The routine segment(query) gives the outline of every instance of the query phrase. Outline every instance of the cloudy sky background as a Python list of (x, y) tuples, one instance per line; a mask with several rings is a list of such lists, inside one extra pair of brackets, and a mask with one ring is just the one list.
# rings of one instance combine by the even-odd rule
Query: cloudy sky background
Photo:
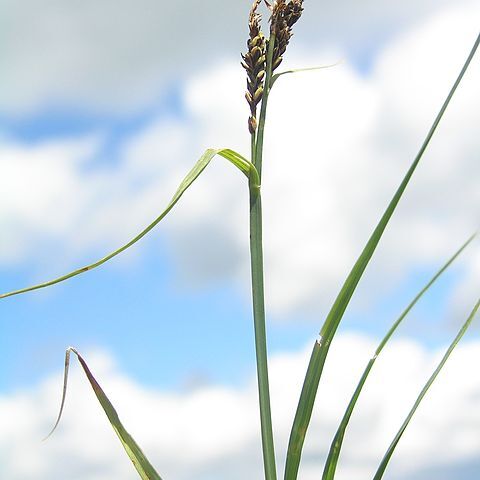
[[(132, 432), (165, 478), (186, 480), (261, 478), (261, 468), (248, 269), (248, 196), (244, 177), (220, 158), (214, 161), (159, 228), (141, 243), (101, 269), (47, 290), (1, 301), (0, 372), (0, 477), (17, 480), (60, 479), (76, 479), (137, 478), (77, 368), (73, 375), (63, 425), (48, 443), (40, 443), (55, 417), (59, 399), (64, 349), (73, 344), (83, 353)], [(245, 46), (248, 0), (198, 2), (128, 1), (41, 2), (1, 0), (0, 109), (0, 288), (2, 292), (50, 278), (95, 259), (128, 240), (160, 213), (186, 172), (206, 148), (226, 146), (248, 154), (244, 75), (239, 66), (239, 53)], [(277, 83), (271, 97), (264, 169), (265, 260), (274, 421), (280, 465), (312, 343), (331, 302), (412, 159), (478, 34), (480, 8), (477, 1), (430, 0), (395, 2), (307, 2), (283, 68), (344, 62), (335, 68), (285, 77)], [(411, 184), (352, 303), (327, 366), (325, 382), (306, 445), (301, 479), (319, 478), (329, 442), (356, 380), (375, 344), (410, 299), (469, 235), (479, 228), (480, 62), (476, 58)], [(476, 302), (480, 277), (480, 253), (478, 240), (413, 312), (373, 372), (347, 438), (338, 479), (370, 479), (384, 451), (449, 340)], [(474, 367), (480, 360), (480, 334), (474, 325), (417, 415), (385, 477), (391, 479), (476, 479), (480, 468), (480, 384)]]

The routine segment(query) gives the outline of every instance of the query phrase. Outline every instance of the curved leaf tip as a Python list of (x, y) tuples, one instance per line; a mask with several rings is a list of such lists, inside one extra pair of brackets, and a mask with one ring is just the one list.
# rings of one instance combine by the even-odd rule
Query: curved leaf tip
[(48, 439), (54, 432), (59, 424), (64, 410), (67, 388), (71, 352), (76, 355), (87, 377), (98, 400), (129, 457), (142, 480), (162, 480), (160, 476), (153, 467), (131, 435), (127, 431), (123, 426), (115, 409), (110, 401), (90, 370), (86, 362), (74, 347), (68, 347), (65, 356), (65, 362), (64, 377), (60, 410), (53, 428), (44, 440)]

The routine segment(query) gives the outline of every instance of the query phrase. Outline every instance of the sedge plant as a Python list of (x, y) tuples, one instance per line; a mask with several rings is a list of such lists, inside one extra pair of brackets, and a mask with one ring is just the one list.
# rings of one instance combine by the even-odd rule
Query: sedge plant
[[(261, 189), (263, 150), (269, 95), (275, 83), (282, 75), (296, 72), (292, 70), (277, 72), (293, 34), (293, 27), (303, 14), (303, 0), (254, 0), (248, 19), (249, 34), (246, 53), (242, 55), (242, 65), (247, 74), (246, 98), (250, 111), (247, 124), (251, 140), (250, 159), (230, 149), (207, 149), (185, 177), (165, 209), (154, 221), (129, 242), (97, 261), (52, 280), (39, 284), (0, 295), (1, 299), (51, 286), (100, 266), (132, 246), (154, 229), (173, 208), (193, 182), (198, 178), (214, 157), (219, 156), (227, 160), (246, 176), (249, 194), (250, 216), (250, 242), (252, 301), (262, 449), (265, 480), (275, 480), (280, 473), (277, 468), (272, 424), (268, 370), (267, 335), (264, 292)], [(345, 281), (332, 306), (314, 343), (291, 430), (283, 476), (284, 480), (297, 480), (303, 448), (326, 359), (340, 323), (362, 277), (424, 153), (476, 52), (480, 42), (479, 35), (417, 154)], [(368, 362), (337, 429), (324, 465), (322, 480), (334, 480), (344, 437), (357, 401), (377, 358), (403, 320), (421, 298), (473, 240), (474, 234), (451, 257), (412, 300), (386, 334)], [(144, 480), (161, 480), (160, 475), (122, 424), (114, 407), (90, 370), (85, 360), (75, 348), (69, 347), (66, 352), (61, 407), (51, 435), (60, 421), (65, 403), (71, 353), (76, 355), (97, 398), (139, 475)], [(381, 480), (396, 447), (419, 405), (455, 347), (477, 314), (480, 304), (478, 300), (440, 362), (425, 385), (380, 462), (373, 480)], [(262, 31), (261, 7), (266, 7), (269, 16), (268, 35)], [(325, 67), (312, 67), (303, 70), (312, 70)]]

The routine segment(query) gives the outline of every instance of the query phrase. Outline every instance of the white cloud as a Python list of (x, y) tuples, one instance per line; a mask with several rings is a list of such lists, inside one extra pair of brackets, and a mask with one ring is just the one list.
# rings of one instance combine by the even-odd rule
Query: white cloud
[[(272, 312), (279, 316), (301, 313), (321, 312), (330, 303), (417, 150), (477, 33), (479, 6), (467, 1), (445, 10), (383, 46), (369, 75), (361, 75), (348, 63), (329, 70), (287, 77), (276, 83), (270, 106), (263, 180), (267, 301)], [(159, 213), (183, 175), (207, 146), (228, 146), (248, 154), (248, 138), (245, 126), (247, 109), (241, 94), (245, 84), (237, 64), (227, 62), (187, 80), (182, 96), (185, 122), (163, 117), (135, 137), (125, 140), (118, 162), (107, 167), (85, 168), (75, 158), (89, 156), (73, 142), (48, 151), (51, 146), (4, 146), (0, 162), (7, 167), (10, 185), (23, 185), (23, 171), (35, 171), (37, 177), (20, 196), (16, 187), (4, 190), (0, 220), (8, 225), (9, 237), (2, 236), (3, 261), (23, 255), (26, 260), (38, 246), (38, 237), (48, 240), (54, 235), (74, 253), (119, 245)], [(392, 288), (415, 268), (437, 268), (478, 225), (480, 163), (477, 158), (480, 145), (475, 126), (479, 124), (478, 59), (475, 59), (403, 201), (367, 274), (364, 295)], [(180, 276), (193, 284), (238, 279), (246, 286), (248, 265), (247, 198), (245, 179), (219, 158), (190, 190), (162, 228), (174, 254)], [(294, 56), (293, 63), (313, 64), (333, 54), (302, 46), (303, 56)], [(470, 285), (478, 284), (478, 261), (464, 267)]]
[[(121, 373), (108, 355), (98, 352), (86, 356), (94, 373), (115, 405), (124, 423), (165, 478), (187, 479), (260, 478), (262, 472), (259, 440), (256, 383), (253, 379), (244, 387), (228, 388), (217, 385), (205, 386), (190, 392), (168, 392), (140, 386)], [(102, 478), (135, 478), (135, 474), (78, 367), (72, 373), (64, 418), (60, 428), (47, 443), (39, 443), (55, 416), (61, 384), (61, 374), (55, 375), (34, 388), (0, 397), (0, 417), (2, 424), (0, 435), (0, 475), (13, 480), (52, 480), (64, 478), (66, 470), (70, 479), (94, 480)], [(401, 480), (411, 478), (420, 473), (423, 480), (437, 479), (435, 471), (442, 468), (445, 479), (473, 480), (477, 475), (468, 473), (469, 464), (474, 466), (480, 452), (478, 433), (480, 426), (480, 384), (469, 367), (479, 362), (480, 342), (461, 344), (416, 415), (399, 446), (386, 478)], [(441, 352), (431, 353), (412, 341), (394, 341), (375, 366), (347, 433), (338, 478), (354, 480), (370, 476), (423, 384), (440, 357)], [(371, 339), (352, 335), (343, 335), (334, 343), (305, 447), (304, 461), (300, 478), (309, 480), (319, 476), (331, 437), (366, 360), (375, 346)], [(283, 464), (289, 430), (310, 348), (300, 352), (274, 356), (270, 364), (274, 422), (279, 463)]]
[(73, 228), (81, 210), (88, 201), (88, 190), (82, 187), (82, 169), (86, 168), (85, 164), (95, 150), (97, 142), (92, 138), (78, 141), (70, 141), (46, 143), (34, 148), (17, 145), (1, 145), (0, 149), (2, 176), (2, 187), (0, 191), (0, 222), (2, 233), (0, 244), (0, 258), (2, 262), (16, 261), (32, 248), (32, 241), (40, 235), (53, 237), (64, 234), (65, 230)]
[[(140, 3), (133, 0), (104, 0), (100, 3), (92, 0), (67, 5), (60, 0), (41, 3), (30, 0), (3, 0), (2, 5), (2, 42), (6, 47), (0, 60), (0, 69), (3, 73), (0, 103), (4, 112), (28, 113), (50, 106), (69, 106), (96, 111), (126, 112), (146, 108), (158, 100), (166, 86), (184, 75), (225, 57), (236, 58), (244, 45), (247, 28), (246, 22), (250, 1), (226, 2), (219, 0), (172, 2), (165, 0), (144, 0)], [(333, 45), (367, 59), (379, 42), (451, 2), (447, 0), (407, 0), (401, 3), (370, 0), (361, 4), (351, 0), (343, 0), (329, 3), (307, 2), (305, 15), (298, 27), (299, 37), (304, 37), (312, 44)], [(468, 5), (472, 0), (457, 0), (457, 4)]]
[(182, 176), (190, 165), (177, 164), (175, 155), (186, 156), (184, 148), (185, 130), (169, 119), (163, 119), (151, 125), (138, 137), (125, 146), (125, 153), (116, 164), (98, 164), (93, 161), (99, 157), (102, 144), (102, 136), (46, 142), (26, 146), (13, 142), (4, 142), (0, 147), (0, 167), (3, 173), (0, 197), (0, 223), (3, 233), (0, 239), (0, 261), (4, 263), (29, 262), (40, 256), (42, 251), (56, 251), (53, 268), (59, 267), (59, 263), (66, 261), (65, 257), (78, 258), (84, 251), (96, 247), (96, 251), (110, 248), (128, 240), (155, 217), (159, 212), (159, 205), (166, 205)]

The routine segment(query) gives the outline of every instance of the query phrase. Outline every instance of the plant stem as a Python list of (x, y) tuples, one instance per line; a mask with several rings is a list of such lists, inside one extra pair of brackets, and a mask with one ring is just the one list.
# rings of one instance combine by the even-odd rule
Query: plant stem
[(256, 142), (255, 155), (252, 150), (252, 160), (258, 172), (260, 178), (261, 180), (262, 174), (263, 146), (265, 126), (268, 98), (272, 83), (272, 63), (275, 41), (275, 35), (272, 33), (269, 39), (266, 63), (266, 71), (263, 95), (260, 112)]
[[(263, 262), (262, 221), (262, 213), (260, 189), (256, 179), (250, 178), (249, 184), (250, 196), (250, 244), (252, 287), (255, 344), (260, 413), (263, 456), (265, 477), (266, 480), (276, 480), (276, 473), (275, 456), (271, 415), (268, 369), (265, 312), (264, 291)], [(252, 164), (256, 157), (256, 139), (254, 133), (251, 137)]]
[(251, 160), (258, 173), (258, 178), (251, 177), (249, 182), (250, 200), (250, 244), (252, 289), (256, 359), (258, 384), (263, 455), (265, 480), (277, 480), (272, 422), (271, 415), (268, 368), (265, 311), (263, 263), (262, 220), (262, 212), (260, 188), (261, 171), (263, 152), (263, 140), (265, 124), (267, 102), (272, 73), (272, 64), (274, 41), (273, 34), (269, 42), (266, 64), (266, 74), (257, 134), (251, 134)]
[(250, 186), (250, 242), (252, 285), (255, 343), (260, 411), (262, 442), (265, 476), (265, 480), (276, 480), (276, 471), (270, 401), (267, 356), (266, 326), (265, 317), (263, 266), (262, 228), (262, 217), (261, 196), (258, 186), (251, 181)]

